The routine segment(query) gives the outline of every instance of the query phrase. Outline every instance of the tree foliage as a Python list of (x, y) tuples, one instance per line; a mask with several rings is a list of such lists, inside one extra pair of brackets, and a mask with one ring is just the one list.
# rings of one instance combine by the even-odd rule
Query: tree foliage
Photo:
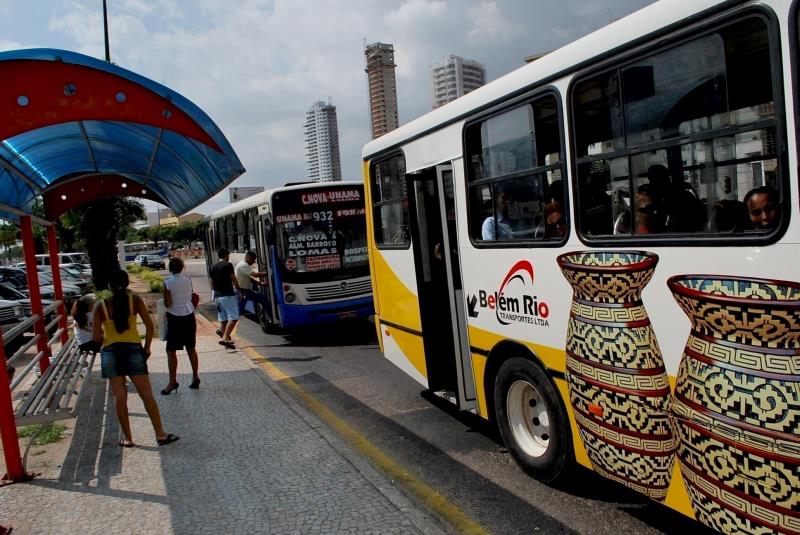
[(137, 229), (130, 229), (125, 238), (128, 242), (151, 241), (169, 241), (175, 247), (186, 246), (194, 242), (203, 240), (203, 222), (192, 222), (174, 226), (154, 226)]
[(70, 225), (74, 229), (76, 238), (82, 241), (90, 258), (93, 278), (97, 289), (104, 289), (108, 287), (108, 275), (114, 271), (120, 269), (117, 250), (117, 241), (120, 231), (146, 216), (144, 206), (138, 201), (128, 198), (115, 198), (98, 199), (87, 204), (67, 215)]

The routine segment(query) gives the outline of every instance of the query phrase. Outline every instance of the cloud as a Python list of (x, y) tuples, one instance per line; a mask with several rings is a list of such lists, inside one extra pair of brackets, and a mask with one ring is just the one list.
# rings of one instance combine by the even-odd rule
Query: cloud
[(522, 24), (515, 23), (501, 12), (496, 2), (483, 2), (467, 10), (467, 15), (473, 25), (467, 34), (470, 41), (478, 44), (507, 42), (524, 34), (525, 28)]
[[(343, 176), (361, 178), (361, 149), (370, 137), (363, 41), (393, 43), (396, 55), (400, 119), (403, 124), (430, 110), (429, 65), (452, 53), (485, 63), (490, 80), (522, 65), (524, 56), (556, 48), (608, 22), (607, 9), (617, 18), (651, 1), (647, 0), (602, 0), (590, 3), (576, 0), (503, 0), (309, 0), (302, 2), (287, 0), (117, 0), (109, 3), (111, 52), (114, 62), (175, 89), (204, 109), (227, 135), (248, 171), (235, 185), (277, 185), (287, 180), (299, 180), (305, 175), (304, 114), (315, 101), (332, 99), (337, 108)], [(0, 49), (43, 46), (75, 50), (96, 57), (103, 57), (102, 10), (96, 0), (40, 0), (3, 4), (5, 19), (18, 22), (7, 26)], [(220, 208), (227, 200), (221, 196), (203, 208)]]

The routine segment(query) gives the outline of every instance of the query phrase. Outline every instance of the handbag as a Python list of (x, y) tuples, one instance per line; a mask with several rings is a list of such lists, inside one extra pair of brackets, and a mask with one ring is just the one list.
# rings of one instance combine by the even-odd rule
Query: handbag
[(199, 307), (200, 298), (199, 294), (194, 291), (193, 288), (193, 284), (191, 280), (191, 277), (186, 277), (190, 279), (190, 284), (192, 288), (191, 296), (190, 300), (192, 305), (195, 310)]
[(165, 341), (167, 337), (166, 305), (163, 299), (159, 299), (156, 303), (156, 307), (157, 327), (160, 340)]

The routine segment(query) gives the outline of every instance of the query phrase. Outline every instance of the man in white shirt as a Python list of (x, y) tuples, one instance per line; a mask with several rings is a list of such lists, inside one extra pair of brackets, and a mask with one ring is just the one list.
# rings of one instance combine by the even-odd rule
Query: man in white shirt
[(267, 294), (252, 290), (252, 284), (258, 285), (262, 284), (257, 277), (267, 276), (267, 272), (256, 272), (254, 267), (256, 260), (256, 254), (252, 251), (248, 251), (245, 255), (244, 260), (240, 261), (235, 268), (235, 275), (239, 285), (241, 296), (240, 309), (243, 310), (247, 301), (252, 301), (261, 305), (264, 310), (271, 316), (271, 308)]

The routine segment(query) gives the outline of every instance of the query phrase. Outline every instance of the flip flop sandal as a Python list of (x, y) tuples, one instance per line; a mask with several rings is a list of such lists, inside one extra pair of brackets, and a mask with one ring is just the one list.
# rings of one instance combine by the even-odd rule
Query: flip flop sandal
[(126, 441), (125, 440), (121, 440), (118, 444), (119, 446), (127, 448), (135, 447), (136, 445), (135, 443)]
[(157, 442), (158, 446), (162, 446), (176, 441), (180, 439), (180, 437), (176, 435), (172, 434), (167, 434), (167, 436), (163, 439), (157, 439)]

